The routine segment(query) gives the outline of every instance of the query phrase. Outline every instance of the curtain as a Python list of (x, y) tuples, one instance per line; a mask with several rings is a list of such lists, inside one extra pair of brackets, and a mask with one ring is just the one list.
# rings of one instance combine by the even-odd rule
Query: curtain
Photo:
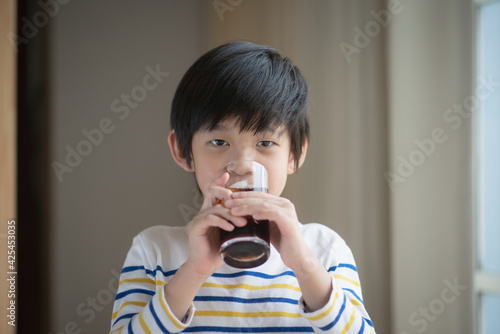
[(398, 332), (461, 333), (474, 333), (473, 268), (473, 217), (474, 189), (472, 176), (473, 154), (471, 146), (473, 139), (474, 108), (470, 108), (469, 102), (476, 92), (473, 86), (473, 14), (471, 1), (451, 1), (402, 1), (403, 10), (389, 30), (388, 85), (390, 118), (390, 172), (394, 177), (390, 194), (392, 251), (391, 256), (392, 279), (393, 321)]

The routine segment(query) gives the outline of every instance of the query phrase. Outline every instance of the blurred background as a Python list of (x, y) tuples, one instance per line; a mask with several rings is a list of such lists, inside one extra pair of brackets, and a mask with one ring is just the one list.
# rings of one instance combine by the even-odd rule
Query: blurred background
[[(201, 203), (192, 174), (184, 172), (171, 158), (167, 142), (170, 104), (180, 78), (194, 61), (211, 48), (233, 40), (247, 40), (272, 46), (294, 61), (308, 81), (311, 93), (310, 118), (312, 135), (306, 162), (296, 175), (290, 177), (283, 196), (295, 203), (301, 223), (319, 222), (337, 231), (353, 250), (360, 276), (365, 304), (378, 333), (500, 333), (500, 251), (497, 240), (500, 236), (499, 189), (499, 134), (500, 78), (499, 1), (447, 0), (361, 0), (357, 1), (255, 0), (119, 0), (88, 0), (10, 1), (3, 1), (2, 56), (2, 145), (2, 206), (2, 224), (15, 217), (17, 225), (18, 264), (17, 327), (5, 326), (3, 333), (104, 333), (109, 330), (117, 279), (134, 235), (152, 225), (185, 225), (196, 213)], [(2, 294), (2, 309), (9, 302)], [(0, 234), (6, 241), (7, 227)]]

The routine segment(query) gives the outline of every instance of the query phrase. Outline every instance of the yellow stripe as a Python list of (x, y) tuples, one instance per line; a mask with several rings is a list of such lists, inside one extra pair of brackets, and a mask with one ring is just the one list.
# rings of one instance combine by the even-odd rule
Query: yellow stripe
[(164, 297), (163, 286), (160, 290), (160, 294), (159, 298), (161, 306), (163, 310), (168, 317), (171, 322), (178, 328), (182, 330), (186, 327), (181, 325), (180, 325), (177, 319), (171, 315), (169, 311), (167, 306), (164, 301)]
[(353, 309), (353, 312), (349, 321), (346, 325), (343, 330), (340, 334), (344, 334), (347, 333), (348, 330), (352, 325), (354, 321), (355, 317), (355, 309)]
[(361, 302), (360, 302), (356, 299), (352, 299), (354, 300), (350, 300), (352, 304), (358, 306), (362, 306)]
[(126, 326), (123, 326), (110, 332), (109, 334), (115, 333), (116, 332), (121, 333), (122, 329)]
[(125, 302), (117, 311), (112, 314), (112, 320), (114, 320), (118, 315), (121, 310), (125, 307), (129, 305), (133, 305), (143, 307), (144, 307), (148, 304), (146, 302), (134, 301), (130, 302)]
[(334, 306), (338, 297), (338, 292), (339, 290), (338, 285), (339, 284), (335, 283), (336, 289), (336, 293), (332, 304), (327, 310), (320, 314), (316, 316), (312, 317), (306, 317), (308, 320), (313, 321), (323, 318), (325, 316), (330, 313)]
[(141, 312), (139, 315), (139, 321), (142, 328), (146, 334), (152, 334), (152, 333), (149, 329), (145, 322), (143, 317), (143, 313)]
[(120, 285), (126, 283), (144, 283), (156, 285), (156, 286), (165, 284), (163, 281), (159, 280), (155, 280), (147, 278), (135, 278), (131, 279), (125, 279), (120, 281), (119, 284)]
[(249, 290), (255, 290), (274, 289), (278, 288), (285, 289), (289, 289), (291, 290), (301, 292), (300, 288), (292, 285), (286, 284), (275, 284), (264, 286), (256, 286), (245, 284), (237, 284), (225, 285), (213, 283), (205, 283), (201, 286), (204, 287), (222, 288), (225, 289), (234, 289), (239, 288)]
[(341, 280), (348, 282), (358, 287), (360, 287), (360, 283), (354, 280), (353, 280), (341, 275), (334, 275), (335, 278)]
[(277, 312), (243, 312), (221, 311), (196, 311), (194, 316), (211, 316), (234, 317), (250, 318), (263, 317), (280, 317), (295, 318), (299, 318), (303, 316), (299, 313)]

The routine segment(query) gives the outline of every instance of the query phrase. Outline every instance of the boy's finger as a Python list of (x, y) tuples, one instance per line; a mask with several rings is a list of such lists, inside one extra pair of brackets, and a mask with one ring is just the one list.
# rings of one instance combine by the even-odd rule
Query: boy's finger
[(263, 209), (265, 207), (274, 207), (270, 210), (274, 210), (282, 207), (281, 202), (272, 198), (271, 199), (251, 198), (235, 198), (231, 197), (231, 199), (225, 201), (224, 206), (230, 209), (237, 207), (241, 207), (245, 206), (249, 210)]
[(226, 231), (230, 231), (234, 230), (235, 225), (223, 218), (218, 216), (213, 216), (211, 220), (210, 221), (210, 226), (213, 227), (217, 227)]
[(231, 197), (236, 199), (237, 198), (250, 198), (248, 197), (262, 198), (267, 200), (268, 199), (273, 200), (271, 199), (276, 199), (276, 196), (274, 196), (264, 192), (254, 191), (241, 191), (239, 192), (234, 192)]
[(229, 177), (229, 173), (225, 172), (224, 173), (220, 175), (214, 180), (214, 184), (218, 186), (222, 186), (228, 181)]
[(218, 186), (216, 187), (212, 187), (211, 191), (211, 195), (212, 199), (211, 198), (212, 205), (218, 204), (220, 199), (221, 200), (221, 204), (226, 200), (231, 198), (231, 194), (232, 192), (228, 189)]
[(225, 230), (230, 231), (234, 230), (235, 225), (229, 221), (217, 215), (212, 215), (208, 217), (202, 222), (198, 222), (195, 224), (189, 225), (189, 230), (191, 235), (204, 236), (208, 228), (217, 228)]
[(265, 204), (259, 203), (247, 203), (239, 205), (234, 205), (234, 203), (228, 202), (232, 205), (229, 207), (231, 215), (241, 217), (247, 216), (251, 216), (256, 219), (281, 220), (285, 217), (289, 215), (281, 206), (269, 203)]
[(246, 225), (247, 224), (247, 220), (243, 217), (231, 215), (230, 210), (221, 205), (218, 207), (214, 207), (214, 215), (216, 215), (228, 221), (234, 225), (238, 227), (241, 227)]
[(217, 204), (219, 198), (223, 200), (229, 199), (231, 195), (231, 191), (223, 187), (223, 186), (227, 181), (229, 177), (229, 173), (224, 173), (216, 178), (210, 183), (206, 185), (205, 189), (204, 194), (206, 194), (202, 208), (206, 209)]
[(229, 174), (227, 173), (222, 173), (224, 174), (218, 176), (211, 182), (205, 185), (203, 194), (204, 193), (206, 194), (210, 194), (212, 192), (211, 190), (215, 187), (221, 187), (226, 183), (229, 178)]

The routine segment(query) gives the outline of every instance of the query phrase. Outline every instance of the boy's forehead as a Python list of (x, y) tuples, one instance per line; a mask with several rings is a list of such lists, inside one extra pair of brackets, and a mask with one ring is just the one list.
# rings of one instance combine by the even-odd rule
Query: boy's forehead
[(219, 122), (213, 127), (207, 127), (202, 130), (206, 132), (219, 131), (227, 131), (235, 129), (238, 126), (236, 122), (234, 121), (224, 120)]
[(237, 130), (240, 132), (254, 132), (254, 134), (271, 133), (281, 137), (287, 135), (287, 130), (285, 125), (273, 126), (272, 125), (259, 131), (255, 131), (252, 129), (244, 130), (244, 126), (237, 121), (233, 119), (229, 120), (226, 119), (219, 122), (213, 127), (206, 127), (199, 130), (202, 132), (221, 132)]

